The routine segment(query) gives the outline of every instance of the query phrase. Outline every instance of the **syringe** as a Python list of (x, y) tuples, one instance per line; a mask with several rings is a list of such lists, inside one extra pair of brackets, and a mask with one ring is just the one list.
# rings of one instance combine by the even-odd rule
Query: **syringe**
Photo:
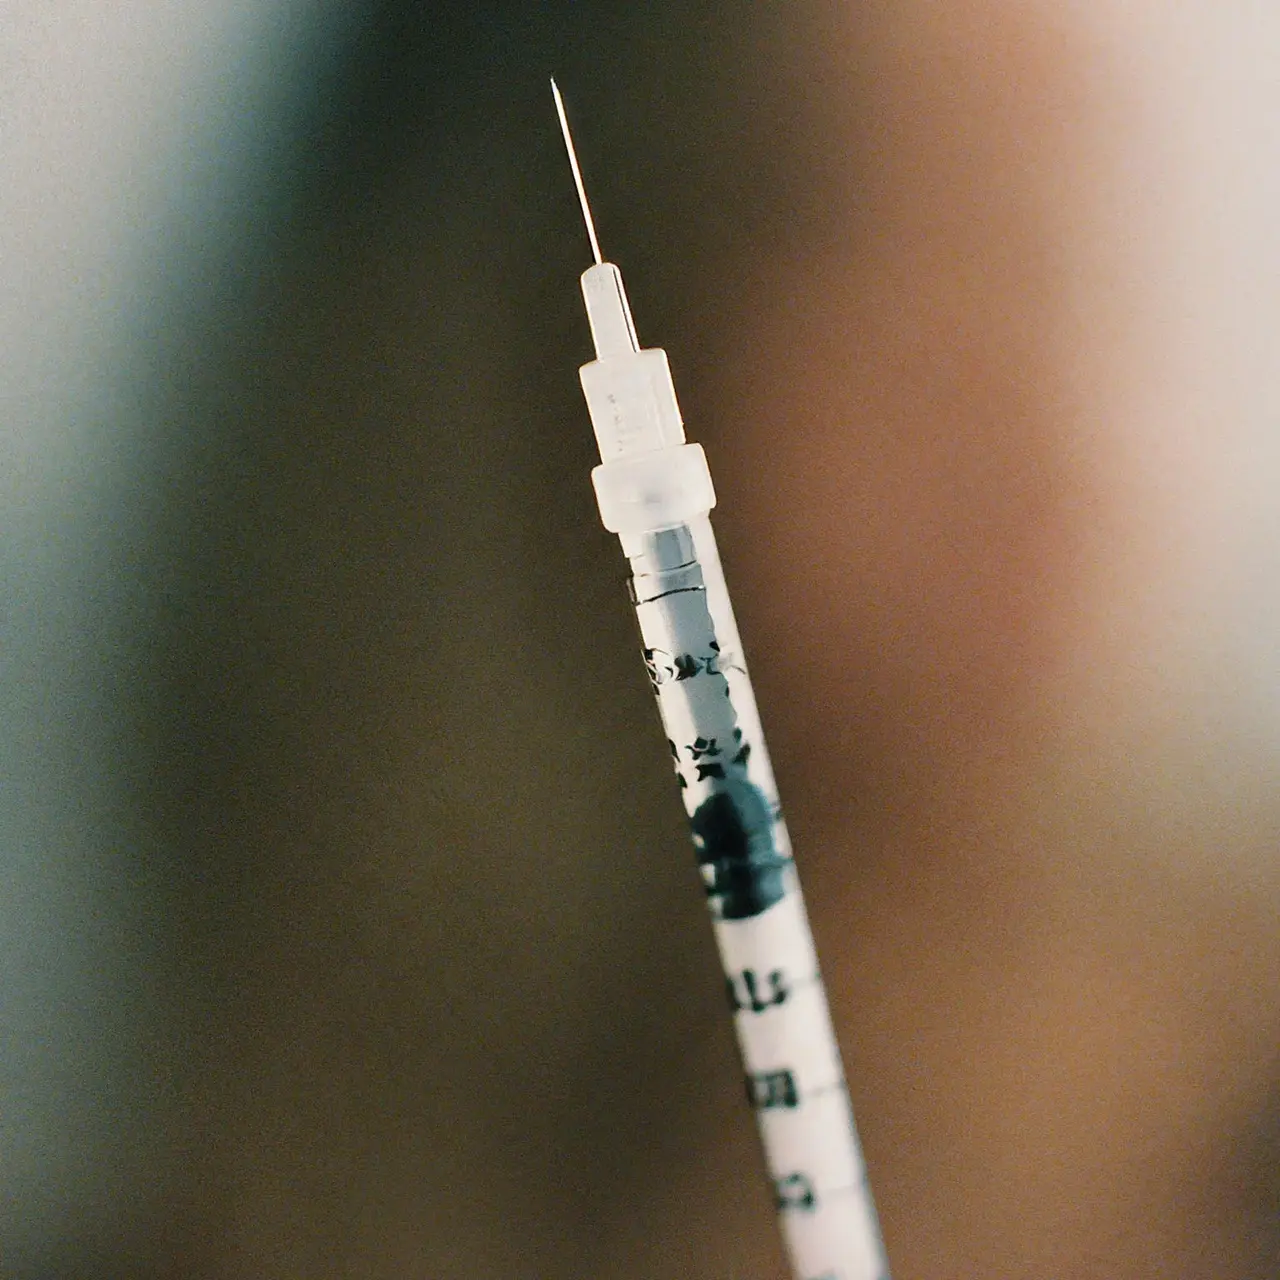
[(579, 370), (602, 461), (591, 475), (603, 523), (619, 537), (631, 568), (631, 589), (649, 673), (697, 850), (746, 1075), (747, 1098), (755, 1112), (791, 1267), (797, 1280), (888, 1280), (889, 1271), (800, 887), (708, 514), (716, 499), (703, 449), (686, 440), (665, 351), (640, 348), (619, 269), (602, 258), (561, 96), (553, 78), (553, 94), (595, 261), (580, 278), (597, 358)]

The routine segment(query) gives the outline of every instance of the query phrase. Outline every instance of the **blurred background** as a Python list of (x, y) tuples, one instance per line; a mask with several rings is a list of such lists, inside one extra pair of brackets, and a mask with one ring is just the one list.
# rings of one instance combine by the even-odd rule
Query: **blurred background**
[(594, 446), (575, 371), (591, 352), (576, 278), (590, 260), (547, 83), (563, 86), (605, 254), (624, 268), (642, 343), (668, 349), (691, 438), (707, 444), (720, 498), (717, 525), (790, 817), (896, 1277), (1266, 1277), (1280, 1274), (1280, 878), (1276, 324), (1280, 20), (1260, 5), (1124, 3), (477, 4), (12, 0), (0, 36), (0, 402), (3, 406), (0, 664), (0, 1268), (15, 1280), (73, 1277), (783, 1277), (690, 847), (638, 659), (617, 542), (600, 528), (588, 480)]

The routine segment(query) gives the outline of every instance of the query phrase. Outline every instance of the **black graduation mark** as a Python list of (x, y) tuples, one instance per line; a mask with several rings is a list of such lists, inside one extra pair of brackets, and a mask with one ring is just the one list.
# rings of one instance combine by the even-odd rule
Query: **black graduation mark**
[(642, 650), (647, 673), (652, 684), (656, 688), (668, 678), (670, 655), (664, 650), (646, 647)]
[(757, 916), (783, 898), (785, 891), (783, 873), (790, 860), (781, 854), (775, 844), (771, 809), (762, 791), (741, 779), (727, 778), (694, 812), (689, 821), (711, 909), (722, 919), (742, 919)]
[(767, 977), (768, 989), (767, 994), (761, 991), (758, 974), (752, 969), (746, 969), (739, 974), (727, 977), (726, 984), (731, 1012), (747, 1010), (755, 1014), (763, 1013), (769, 1008), (784, 1004), (790, 993), (783, 970), (772, 970)]
[(748, 1074), (746, 1080), (748, 1100), (753, 1109), (762, 1111), (780, 1108), (794, 1109), (799, 1103), (798, 1091), (793, 1073), (788, 1068), (774, 1071)]
[(673, 765), (673, 770), (676, 776), (678, 784), (681, 789), (685, 789), (688, 784), (681, 770), (680, 750), (674, 740), (668, 739), (668, 745), (672, 759)]
[(680, 681), (693, 678), (706, 668), (706, 660), (701, 660), (690, 654), (683, 654), (675, 657), (674, 662), (676, 670), (675, 680)]
[(780, 1211), (813, 1211), (817, 1205), (817, 1196), (809, 1178), (804, 1173), (793, 1173), (774, 1180), (775, 1206)]
[(648, 675), (652, 685), (656, 689), (673, 681), (689, 680), (703, 673), (720, 675), (720, 658), (718, 651), (702, 656), (689, 653), (673, 654), (662, 649), (645, 647), (643, 653)]
[(704, 738), (699, 736), (688, 748), (691, 759), (695, 762), (697, 771), (695, 781), (701, 781), (709, 778), (722, 779), (726, 777), (723, 765), (718, 761), (722, 754), (716, 738)]

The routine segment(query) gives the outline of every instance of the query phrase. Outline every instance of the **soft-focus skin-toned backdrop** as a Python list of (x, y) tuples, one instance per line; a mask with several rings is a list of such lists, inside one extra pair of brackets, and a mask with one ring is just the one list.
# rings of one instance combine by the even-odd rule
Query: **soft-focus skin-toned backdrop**
[(6, 1268), (27, 1277), (782, 1277), (693, 863), (635, 649), (615, 542), (599, 529), (590, 495), (591, 436), (574, 371), (590, 350), (575, 277), (588, 260), (543, 70), (565, 88), (606, 252), (623, 266), (643, 342), (668, 348), (691, 436), (707, 444), (722, 504), (716, 520), (803, 871), (896, 1278), (1272, 1277), (1280, 1265), (1278, 1082), (1280, 659), (1276, 340), (1280, 19), (1260, 3), (1006, 2), (664, 6), (275, 7), (81, 1), (57, 17), (17, 3), (2, 98), (5, 457), (5, 775), (3, 1233)]

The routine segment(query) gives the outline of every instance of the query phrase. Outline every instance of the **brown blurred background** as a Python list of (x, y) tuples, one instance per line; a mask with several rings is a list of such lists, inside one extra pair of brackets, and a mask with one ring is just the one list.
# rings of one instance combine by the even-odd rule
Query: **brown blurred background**
[(9, 79), (7, 311), (7, 810), (3, 1264), (13, 1278), (781, 1277), (781, 1261), (690, 851), (637, 657), (616, 542), (599, 527), (588, 480), (593, 444), (575, 373), (590, 349), (576, 281), (588, 254), (547, 88), (553, 71), (565, 92), (604, 249), (625, 271), (642, 342), (668, 348), (691, 437), (707, 444), (720, 496), (718, 525), (799, 854), (896, 1277), (1265, 1277), (1280, 1274), (1276, 833), (1280, 708), (1276, 609), (1274, 128), (1280, 22), (1250, 5), (866, 4), (229, 6), (139, 2), (69, 6), (58, 20), (19, 4)]

